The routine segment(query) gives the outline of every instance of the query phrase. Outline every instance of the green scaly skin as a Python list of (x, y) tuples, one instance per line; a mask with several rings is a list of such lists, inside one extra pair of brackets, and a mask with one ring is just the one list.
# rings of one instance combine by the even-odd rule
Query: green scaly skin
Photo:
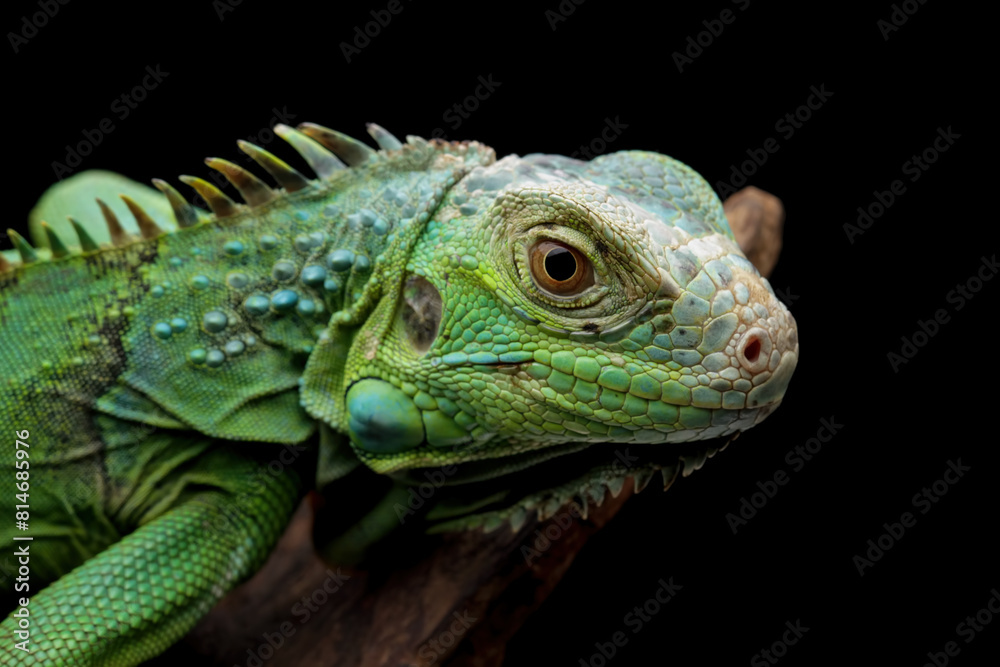
[[(157, 655), (183, 636), (226, 592), (261, 566), (305, 489), (342, 483), (359, 474), (392, 476), (397, 486), (328, 551), (356, 555), (400, 525), (401, 490), (430, 470), (448, 469), (448, 480), (420, 521), (427, 530), (521, 525), (532, 512), (544, 518), (575, 498), (597, 503), (631, 476), (640, 488), (659, 470), (666, 484), (775, 409), (784, 394), (799, 354), (795, 321), (736, 245), (719, 201), (701, 176), (665, 155), (630, 150), (586, 161), (540, 154), (498, 160), (481, 144), (398, 139), (372, 125), (379, 151), (319, 126), (307, 125), (277, 129), (320, 175), (312, 181), (256, 147), (241, 145), (285, 187), (274, 191), (246, 172), (212, 160), (249, 202), (236, 205), (202, 181), (199, 186), (214, 214), (194, 208), (161, 182), (168, 198), (109, 173), (86, 173), (53, 188), (43, 201), (49, 212), (69, 203), (96, 212), (79, 197), (127, 189), (136, 206), (108, 202), (128, 226), (134, 217), (144, 238), (126, 237), (115, 224), (79, 217), (80, 251), (66, 251), (67, 223), (33, 228), (51, 249), (37, 253), (14, 234), (23, 262), (0, 265), (0, 361), (6, 385), (0, 397), (3, 446), (0, 498), (15, 503), (15, 461), (28, 461), (30, 529), (18, 531), (11, 516), (0, 523), (3, 550), (30, 545), (30, 580), (14, 597), (29, 596), (30, 652), (14, 649), (18, 617), (9, 616), (0, 630), (0, 661), (5, 665), (133, 665)], [(531, 259), (539, 240), (576, 248), (594, 283), (567, 297), (546, 289)], [(612, 457), (630, 446), (644, 455), (625, 470)], [(15, 432), (28, 430), (28, 459), (16, 458)], [(6, 590), (14, 589), (17, 566), (6, 558)]]

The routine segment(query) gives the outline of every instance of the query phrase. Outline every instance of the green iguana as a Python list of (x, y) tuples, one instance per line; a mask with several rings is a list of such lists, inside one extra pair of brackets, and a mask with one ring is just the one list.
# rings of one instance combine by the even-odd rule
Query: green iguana
[[(798, 361), (795, 320), (736, 245), (717, 196), (693, 169), (664, 155), (630, 150), (582, 161), (542, 153), (496, 160), (493, 150), (476, 142), (401, 141), (376, 125), (368, 127), (380, 150), (316, 124), (274, 128), (319, 175), (313, 180), (249, 142), (238, 145), (281, 186), (274, 190), (241, 166), (216, 158), (205, 160), (239, 191), (246, 203), (237, 203), (207, 180), (181, 175), (212, 211), (192, 206), (168, 183), (154, 180), (158, 192), (106, 172), (87, 172), (50, 188), (32, 215), (35, 247), (11, 230), (20, 261), (0, 260), (1, 495), (10, 512), (0, 523), (4, 580), (17, 605), (0, 630), (0, 662), (5, 665), (136, 665), (177, 642), (225, 593), (260, 567), (306, 489), (356, 483), (358, 496), (350, 522), (326, 551), (350, 559), (400, 527), (406, 486), (428, 471), (448, 466), (447, 483), (432, 498), (420, 530), (520, 527), (531, 512), (544, 519), (575, 498), (597, 503), (631, 476), (639, 489), (657, 473), (668, 483), (775, 410)], [(615, 462), (615, 450), (627, 445), (643, 459), (625, 470)]]

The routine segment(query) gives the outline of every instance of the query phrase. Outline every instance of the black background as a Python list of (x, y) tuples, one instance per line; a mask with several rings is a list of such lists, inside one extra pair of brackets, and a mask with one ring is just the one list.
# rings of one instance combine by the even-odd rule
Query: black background
[[(746, 664), (781, 637), (787, 620), (810, 628), (780, 664), (923, 664), (950, 640), (962, 648), (953, 665), (996, 664), (1000, 618), (966, 643), (955, 626), (984, 607), (999, 579), (996, 540), (996, 336), (989, 315), (995, 312), (1000, 280), (989, 282), (959, 310), (946, 296), (997, 251), (993, 207), (983, 203), (995, 183), (990, 131), (972, 112), (988, 105), (995, 79), (978, 58), (988, 17), (947, 2), (906, 3), (915, 13), (885, 39), (878, 23), (895, 11), (887, 1), (856, 10), (829, 3), (783, 6), (718, 2), (650, 9), (604, 0), (588, 0), (552, 26), (557, 0), (525, 6), (497, 3), (454, 7), (402, 1), (403, 10), (348, 62), (340, 46), (387, 3), (262, 3), (131, 6), (115, 11), (73, 0), (14, 51), (8, 34), (4, 61), (7, 223), (22, 232), (34, 201), (54, 179), (53, 164), (106, 116), (116, 125), (79, 167), (113, 169), (140, 181), (207, 173), (202, 156), (237, 157), (235, 139), (252, 137), (302, 170), (305, 166), (284, 142), (260, 140), (277, 108), (297, 122), (314, 121), (365, 139), (364, 122), (375, 121), (395, 133), (480, 140), (503, 154), (540, 152), (570, 154), (599, 136), (609, 118), (624, 128), (606, 150), (646, 149), (680, 158), (717, 185), (772, 136), (780, 146), (748, 181), (782, 198), (787, 212), (784, 252), (771, 281), (784, 295), (800, 325), (801, 361), (783, 405), (774, 415), (665, 494), (646, 490), (588, 545), (551, 598), (508, 646), (508, 664), (584, 665), (619, 630), (629, 641), (608, 664)], [(853, 559), (907, 510), (916, 513), (916, 524), (860, 577)], [(726, 517), (780, 469), (790, 479), (734, 536)], [(886, 358), (942, 307), (951, 319), (896, 373)], [(843, 228), (898, 178), (907, 190), (852, 244)], [(622, 619), (670, 577), (684, 588), (637, 632)], [(971, 468), (925, 515), (910, 500), (958, 459)], [(123, 120), (111, 109), (113, 100), (141, 82), (149, 65), (170, 74)], [(799, 472), (784, 456), (816, 435), (824, 417), (844, 426)], [(902, 164), (932, 145), (940, 127), (960, 136), (914, 183)], [(682, 71), (673, 59), (726, 8), (736, 16)], [(809, 99), (811, 85), (833, 93), (790, 137), (775, 124)], [(443, 114), (475, 91), (480, 75), (500, 83), (456, 129)], [(4, 7), (3, 31), (19, 31), (38, 5), (19, 1)]]

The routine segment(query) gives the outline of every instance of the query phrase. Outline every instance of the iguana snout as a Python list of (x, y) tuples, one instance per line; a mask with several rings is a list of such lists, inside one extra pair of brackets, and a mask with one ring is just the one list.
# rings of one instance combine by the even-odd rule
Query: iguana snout
[(397, 315), (380, 321), (391, 324), (366, 357), (369, 363), (348, 388), (347, 409), (352, 442), (371, 467), (384, 471), (517, 454), (520, 466), (568, 447), (583, 448), (592, 443), (674, 443), (730, 437), (757, 424), (780, 403), (798, 360), (798, 344), (794, 318), (736, 244), (720, 202), (701, 177), (681, 163), (653, 153), (624, 152), (585, 162), (546, 154), (507, 159), (478, 168), (456, 184), (423, 231), (407, 263), (402, 298), (392, 299)]

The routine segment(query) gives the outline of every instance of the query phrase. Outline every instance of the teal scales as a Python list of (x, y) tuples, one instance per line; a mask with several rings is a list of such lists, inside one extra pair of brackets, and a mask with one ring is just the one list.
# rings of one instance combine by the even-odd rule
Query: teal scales
[[(53, 187), (36, 208), (31, 230), (39, 249), (11, 231), (18, 257), (0, 260), (1, 360), (8, 386), (0, 399), (0, 422), (9, 430), (31, 429), (32, 582), (52, 584), (32, 591), (33, 652), (0, 647), (3, 664), (133, 665), (158, 654), (180, 638), (226, 591), (260, 567), (305, 489), (356, 483), (359, 472), (388, 476), (399, 490), (428, 468), (455, 466), (455, 474), (422, 519), (427, 530), (520, 529), (530, 515), (543, 520), (569, 502), (596, 503), (621, 490), (625, 474), (613, 464), (614, 447), (628, 443), (649, 455), (627, 473), (641, 489), (658, 473), (666, 486), (778, 407), (798, 360), (796, 322), (736, 245), (717, 197), (697, 172), (655, 152), (625, 151), (585, 162), (554, 155), (497, 158), (480, 143), (397, 138), (373, 124), (369, 129), (380, 149), (309, 123), (275, 129), (317, 174), (313, 179), (251, 143), (238, 144), (278, 186), (225, 159), (205, 160), (242, 194), (241, 204), (201, 177), (181, 176), (209, 207), (197, 208), (165, 180), (151, 190), (110, 172), (87, 172)], [(372, 509), (325, 552), (357, 558), (400, 524), (378, 499), (365, 496)], [(285, 444), (309, 451), (277, 476), (260, 472), (286, 454)], [(8, 498), (17, 491), (9, 474), (0, 483)], [(358, 486), (359, 498), (380, 485)]]

